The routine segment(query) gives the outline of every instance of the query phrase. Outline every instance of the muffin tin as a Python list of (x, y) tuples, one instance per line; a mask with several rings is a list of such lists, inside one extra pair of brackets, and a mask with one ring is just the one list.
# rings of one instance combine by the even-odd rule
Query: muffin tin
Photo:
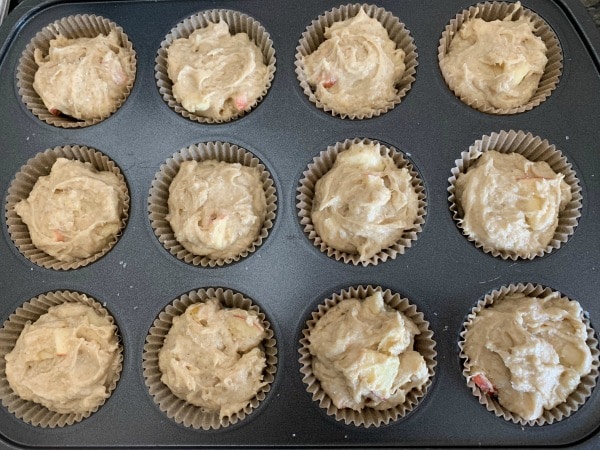
[[(544, 103), (524, 113), (507, 116), (486, 115), (462, 103), (446, 86), (438, 68), (437, 51), (442, 31), (453, 17), (476, 2), (464, 0), (437, 2), (379, 0), (374, 3), (398, 17), (410, 32), (419, 53), (415, 81), (399, 105), (379, 117), (363, 120), (341, 119), (317, 108), (304, 93), (295, 74), (295, 55), (300, 36), (316, 17), (345, 2), (313, 0), (298, 2), (246, 0), (230, 1), (116, 1), (69, 3), (59, 0), (43, 1), (27, 0), (10, 15), (0, 30), (0, 153), (0, 190), (4, 207), (10, 182), (30, 157), (56, 146), (77, 145), (98, 149), (112, 159), (124, 173), (131, 199), (129, 218), (122, 236), (106, 255), (86, 267), (65, 271), (47, 270), (32, 263), (15, 248), (2, 213), (0, 248), (0, 319), (3, 323), (21, 304), (42, 293), (61, 289), (82, 292), (101, 302), (116, 320), (124, 349), (123, 372), (114, 392), (101, 408), (80, 423), (54, 429), (31, 426), (0, 406), (0, 444), (7, 447), (254, 446), (465, 446), (484, 445), (524, 446), (575, 445), (592, 448), (597, 440), (600, 411), (600, 390), (594, 389), (584, 405), (571, 416), (548, 426), (522, 426), (499, 418), (479, 404), (463, 377), (458, 342), (463, 322), (477, 301), (493, 290), (512, 283), (534, 283), (550, 287), (581, 303), (596, 331), (600, 325), (600, 232), (600, 154), (598, 143), (600, 108), (600, 35), (578, 0), (523, 0), (523, 6), (536, 12), (552, 27), (562, 46), (564, 66), (558, 86)], [(403, 418), (383, 426), (366, 428), (342, 423), (327, 415), (311, 397), (302, 380), (299, 349), (305, 323), (321, 303), (339, 291), (361, 285), (379, 286), (410, 300), (430, 323), (437, 352), (434, 380), (422, 402)], [(272, 326), (277, 349), (277, 365), (271, 390), (253, 412), (237, 423), (218, 430), (196, 430), (168, 418), (154, 402), (145, 383), (142, 362), (144, 344), (155, 319), (166, 306), (185, 293), (211, 287), (240, 292), (258, 306)], [(506, 260), (486, 254), (460, 233), (449, 208), (448, 180), (457, 160), (478, 138), (504, 130), (522, 130), (553, 143), (573, 166), (581, 185), (582, 209), (575, 232), (560, 249), (533, 260)], [(335, 260), (315, 247), (303, 230), (297, 206), (298, 184), (312, 159), (329, 146), (353, 138), (375, 139), (404, 153), (424, 182), (428, 211), (417, 239), (398, 257), (365, 268)], [(165, 249), (152, 230), (148, 208), (149, 191), (160, 166), (175, 153), (194, 144), (219, 141), (235, 144), (256, 156), (273, 177), (278, 203), (272, 230), (256, 251), (234, 263), (218, 267), (198, 267), (178, 259)], [(155, 60), (163, 38), (181, 21), (206, 9), (231, 9), (247, 14), (262, 24), (273, 39), (277, 67), (271, 88), (258, 106), (244, 117), (226, 124), (200, 124), (178, 115), (162, 99), (155, 78)], [(103, 122), (81, 129), (63, 129), (44, 123), (28, 111), (17, 91), (16, 70), (21, 53), (39, 30), (53, 21), (73, 14), (97, 14), (118, 23), (129, 37), (137, 56), (136, 80), (130, 95), (121, 108)]]

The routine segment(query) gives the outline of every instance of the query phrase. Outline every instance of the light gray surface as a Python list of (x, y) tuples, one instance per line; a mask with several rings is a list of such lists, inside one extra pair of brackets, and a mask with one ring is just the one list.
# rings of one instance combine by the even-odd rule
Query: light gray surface
[(0, 24), (2, 23), (5, 17), (8, 12), (9, 6), (9, 0), (0, 0)]

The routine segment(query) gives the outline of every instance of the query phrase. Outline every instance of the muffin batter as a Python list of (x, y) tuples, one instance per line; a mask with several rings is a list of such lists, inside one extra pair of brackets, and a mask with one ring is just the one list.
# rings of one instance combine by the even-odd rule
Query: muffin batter
[(405, 231), (413, 227), (418, 214), (418, 196), (413, 186), (410, 172), (405, 168), (398, 168), (391, 157), (381, 155), (380, 144), (369, 144), (360, 143), (352, 145), (348, 150), (339, 153), (333, 166), (316, 184), (312, 212), (312, 221), (318, 234), (327, 245), (340, 251), (360, 255), (361, 261), (366, 261), (382, 250), (392, 245), (400, 239)]
[(463, 214), (462, 227), (469, 237), (485, 246), (501, 251), (509, 251), (525, 257), (547, 247), (554, 235), (558, 224), (558, 216), (572, 198), (570, 186), (563, 180), (564, 175), (555, 173), (545, 161), (533, 162), (516, 153), (506, 154), (491, 150), (484, 152), (466, 174), (460, 174), (455, 182), (457, 202)]
[(319, 101), (336, 112), (344, 114), (370, 114), (384, 108), (394, 100), (397, 94), (396, 86), (403, 76), (405, 69), (405, 54), (389, 37), (387, 32), (380, 22), (368, 16), (362, 8), (355, 17), (335, 23), (325, 29), (325, 41), (311, 54), (303, 58), (307, 80), (315, 91), (315, 95)]
[(167, 49), (167, 73), (173, 84), (172, 92), (175, 98), (186, 110), (197, 115), (217, 120), (227, 120), (245, 111), (249, 111), (266, 89), (268, 82), (268, 71), (263, 59), (263, 55), (259, 48), (251, 41), (246, 33), (230, 34), (227, 23), (222, 21), (217, 23), (209, 23), (206, 27), (196, 30), (187, 38), (176, 39)]
[(90, 257), (105, 248), (120, 230), (124, 203), (124, 195), (120, 188), (120, 181), (114, 173), (105, 171), (98, 171), (89, 163), (59, 157), (54, 164), (49, 175), (40, 177), (34, 186), (28, 198), (16, 204), (15, 210), (27, 226), (34, 246), (63, 262), (70, 262)]
[(485, 21), (479, 18), (468, 19), (453, 37), (446, 55), (440, 62), (440, 66), (446, 80), (453, 82), (456, 94), (478, 104), (498, 108), (514, 108), (526, 104), (536, 91), (547, 61), (545, 45), (541, 38), (534, 35), (534, 27), (531, 20), (522, 15), (518, 20), (511, 19), (521, 4), (516, 3), (515, 10), (503, 20)]
[(266, 215), (266, 198), (258, 169), (239, 164), (212, 160), (207, 160), (202, 162), (190, 161), (183, 162), (178, 173), (174, 178), (169, 188), (169, 197), (168, 201), (169, 213), (167, 217), (179, 243), (195, 255), (207, 256), (213, 259), (234, 257), (247, 249), (258, 236)]
[(109, 396), (107, 389), (113, 380), (119, 365), (116, 328), (107, 317), (101, 315), (91, 307), (80, 303), (65, 303), (52, 307), (34, 323), (27, 322), (17, 341), (13, 350), (5, 356), (7, 380), (15, 393), (23, 399), (39, 403), (51, 410), (63, 414), (89, 412)]
[(318, 321), (310, 333), (309, 351), (313, 356), (312, 366), (314, 374), (337, 408), (350, 408), (354, 410), (360, 410), (366, 407), (383, 410), (404, 403), (408, 392), (425, 384), (428, 378), (428, 372), (424, 358), (417, 352), (413, 350), (414, 336), (420, 333), (416, 325), (402, 313), (385, 306), (381, 292), (376, 292), (365, 300), (353, 299), (343, 300), (324, 314)]
[(68, 39), (61, 35), (50, 41), (49, 55), (44, 56), (39, 48), (34, 50), (34, 58), (39, 67), (35, 74), (33, 86), (50, 112), (55, 115), (63, 114), (80, 120), (101, 119), (108, 116), (122, 100), (128, 88), (133, 83), (132, 53), (120, 46), (118, 34), (113, 29), (108, 36), (100, 35), (94, 38), (84, 38)]
[(263, 372), (266, 366), (265, 354), (261, 348), (261, 342), (266, 338), (266, 333), (256, 313), (237, 308), (223, 309), (217, 299), (213, 298), (201, 303), (190, 305), (182, 315), (173, 318), (173, 324), (166, 337), (163, 346), (159, 352), (159, 367), (162, 373), (161, 381), (168, 386), (174, 395), (194, 405), (202, 407), (209, 411), (218, 411), (221, 418), (229, 416), (243, 409), (264, 385)]
[(564, 402), (571, 393), (576, 390), (581, 378), (591, 371), (592, 355), (586, 343), (587, 335), (586, 328), (582, 320), (582, 310), (577, 302), (564, 299), (557, 292), (546, 297), (538, 298), (517, 294), (509, 295), (478, 313), (465, 334), (464, 351), (471, 365), (470, 376), (485, 394), (497, 395), (499, 403), (507, 409), (527, 420), (538, 419), (544, 412)]

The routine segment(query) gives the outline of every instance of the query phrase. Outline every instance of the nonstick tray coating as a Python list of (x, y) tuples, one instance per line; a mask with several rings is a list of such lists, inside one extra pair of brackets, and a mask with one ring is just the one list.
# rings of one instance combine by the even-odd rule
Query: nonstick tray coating
[[(375, 3), (396, 15), (407, 26), (418, 48), (416, 80), (403, 101), (390, 112), (369, 120), (344, 120), (317, 109), (301, 91), (294, 69), (295, 50), (303, 31), (319, 15), (346, 2), (308, 0), (296, 2), (255, 0), (74, 2), (28, 0), (13, 12), (0, 29), (0, 174), (0, 190), (4, 207), (9, 186), (21, 166), (38, 152), (60, 145), (84, 145), (102, 151), (117, 163), (124, 173), (132, 197), (128, 223), (116, 246), (97, 262), (72, 271), (53, 271), (31, 264), (13, 245), (2, 213), (0, 247), (0, 322), (6, 320), (19, 306), (38, 294), (55, 290), (73, 290), (88, 294), (105, 305), (117, 321), (124, 348), (124, 370), (116, 389), (105, 405), (83, 422), (62, 428), (44, 429), (28, 425), (0, 406), (0, 444), (8, 447), (157, 446), (491, 446), (542, 446), (576, 444), (591, 448), (597, 439), (600, 413), (600, 391), (596, 388), (587, 401), (573, 416), (552, 425), (525, 427), (501, 419), (481, 406), (466, 385), (458, 355), (458, 338), (464, 318), (483, 295), (509, 283), (530, 282), (548, 286), (580, 302), (597, 331), (600, 326), (600, 200), (600, 36), (578, 0), (524, 0), (523, 5), (539, 14), (556, 32), (563, 50), (563, 73), (557, 88), (543, 104), (523, 114), (497, 116), (481, 113), (461, 103), (445, 85), (438, 67), (437, 49), (442, 30), (453, 17), (476, 1), (379, 0)], [(403, 419), (378, 428), (364, 428), (342, 424), (326, 414), (307, 394), (299, 369), (299, 342), (306, 320), (323, 300), (349, 286), (377, 285), (408, 298), (428, 320), (438, 346), (434, 381), (422, 403)], [(186, 292), (207, 287), (224, 287), (244, 294), (259, 306), (273, 326), (278, 350), (278, 364), (272, 389), (258, 409), (241, 422), (218, 430), (195, 430), (176, 423), (159, 410), (143, 381), (142, 352), (148, 331), (161, 309)], [(484, 253), (463, 236), (453, 220), (448, 203), (448, 179), (461, 153), (484, 135), (510, 129), (527, 131), (556, 145), (574, 167), (582, 188), (582, 213), (573, 235), (558, 251), (530, 261), (503, 260)], [(299, 180), (313, 158), (330, 145), (355, 137), (377, 139), (403, 152), (423, 178), (427, 199), (427, 213), (422, 232), (404, 254), (375, 266), (355, 266), (331, 259), (308, 240), (299, 221), (296, 201)], [(182, 148), (208, 141), (228, 142), (245, 148), (257, 156), (273, 176), (278, 200), (275, 223), (264, 243), (248, 257), (224, 267), (202, 268), (182, 262), (165, 250), (151, 229), (147, 204), (152, 181), (162, 163)], [(277, 58), (275, 78), (267, 96), (256, 109), (239, 120), (217, 125), (198, 124), (179, 116), (163, 101), (156, 86), (154, 64), (161, 41), (180, 21), (200, 11), (218, 8), (238, 10), (258, 20), (271, 35)], [(28, 111), (18, 93), (15, 72), (22, 51), (40, 29), (59, 18), (80, 13), (101, 15), (121, 25), (137, 53), (137, 78), (129, 98), (117, 112), (99, 124), (79, 129), (62, 129), (45, 124)]]

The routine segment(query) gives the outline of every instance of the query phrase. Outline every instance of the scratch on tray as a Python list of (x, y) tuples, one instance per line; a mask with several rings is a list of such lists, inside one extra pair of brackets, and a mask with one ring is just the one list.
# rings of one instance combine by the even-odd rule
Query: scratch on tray
[(479, 284), (483, 284), (495, 281), (501, 278), (500, 277), (500, 276), (496, 277), (495, 278), (484, 281), (480, 281)]

